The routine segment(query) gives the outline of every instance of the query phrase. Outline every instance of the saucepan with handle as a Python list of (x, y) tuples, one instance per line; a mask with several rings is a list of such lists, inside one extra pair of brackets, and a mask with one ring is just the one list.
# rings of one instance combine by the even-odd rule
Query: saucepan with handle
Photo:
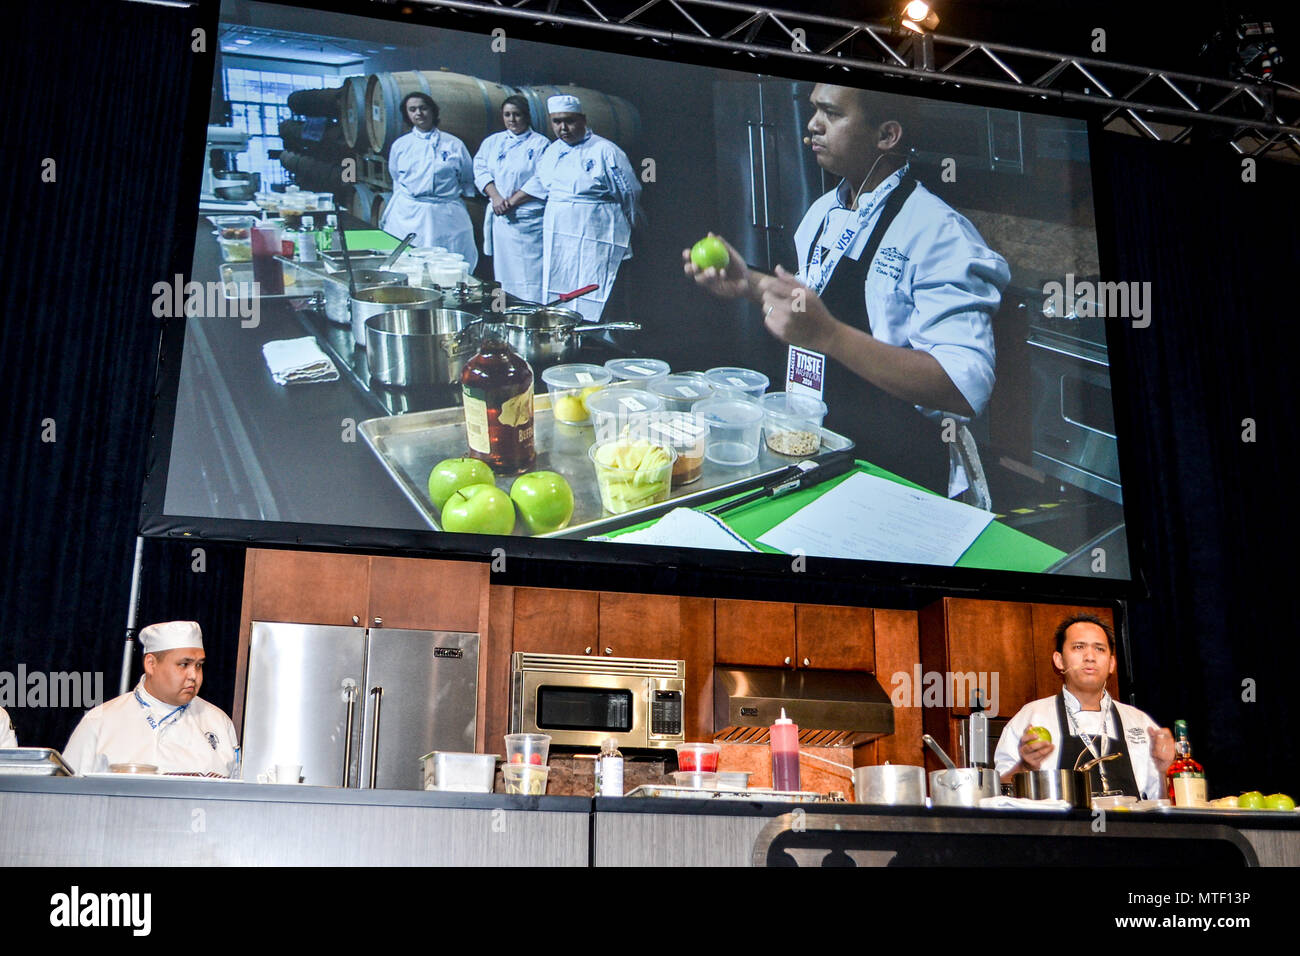
[(992, 768), (958, 768), (934, 739), (926, 733), (922, 739), (940, 758), (947, 769), (931, 772), (929, 776), (930, 797), (933, 806), (978, 807), (980, 799), (997, 796), (1000, 791), (998, 774)]

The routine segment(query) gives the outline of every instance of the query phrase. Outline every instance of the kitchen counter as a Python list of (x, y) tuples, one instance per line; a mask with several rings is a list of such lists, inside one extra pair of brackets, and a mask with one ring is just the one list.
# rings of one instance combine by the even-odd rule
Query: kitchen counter
[(452, 865), (641, 866), (1078, 864), (1212, 866), (1226, 869), (1246, 865), (1300, 865), (1300, 814), (1107, 813), (1101, 831), (1091, 814), (869, 807), (852, 804), (796, 804), (757, 801), (602, 798), (364, 790), (137, 777), (57, 778), (0, 776), (0, 865), (158, 865)]

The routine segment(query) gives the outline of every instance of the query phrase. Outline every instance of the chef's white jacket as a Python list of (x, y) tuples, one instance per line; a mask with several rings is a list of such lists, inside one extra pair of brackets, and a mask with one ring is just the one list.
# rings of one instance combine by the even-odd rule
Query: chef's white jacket
[(543, 301), (552, 301), (561, 295), (596, 282), (600, 288), (568, 303), (588, 321), (599, 321), (622, 261), (631, 258), (630, 233), (637, 220), (641, 185), (626, 154), (616, 144), (590, 131), (579, 144), (570, 145), (557, 138), (545, 149), (532, 178), (522, 187), (529, 194), (545, 200), (543, 258)]
[(4, 709), (0, 707), (0, 749), (8, 749), (18, 747), (16, 735), (11, 719)]
[[(977, 415), (985, 408), (994, 384), (995, 351), (991, 319), (1000, 306), (1001, 293), (1011, 278), (1006, 260), (988, 247), (972, 223), (921, 185), (916, 186), (883, 236), (864, 285), (864, 303), (871, 336), (886, 344), (924, 351), (936, 359)], [(850, 208), (851, 186), (846, 182), (819, 198), (810, 208), (794, 234), (801, 280), (807, 283), (814, 239), (821, 229), (819, 244), (834, 244), (856, 210), (875, 207), (853, 237), (844, 257), (859, 261), (884, 206), (883, 198), (900, 184), (908, 169), (903, 167)], [(921, 413), (938, 420), (945, 412), (916, 406)], [(843, 322), (861, 327), (861, 317), (837, 316)], [(827, 374), (852, 374), (843, 369), (831, 370)]]
[(134, 690), (94, 708), (85, 714), (70, 738), (62, 756), (70, 769), (79, 774), (107, 772), (110, 764), (133, 762), (156, 765), (160, 772), (211, 773), (229, 777), (237, 770), (237, 741), (235, 729), (229, 717), (219, 708), (198, 697), (181, 707), (164, 703), (146, 693), (143, 678)]
[[(543, 272), (543, 224), (545, 203), (529, 201), (514, 209), (506, 216), (496, 216), (489, 203), (485, 214), (483, 252), (494, 257), (495, 278), (506, 292), (527, 302), (542, 302)], [(549, 140), (534, 130), (530, 129), (519, 135), (503, 130), (484, 139), (474, 158), (474, 180), (476, 188), (483, 193), (492, 182), (502, 197), (508, 199), (532, 177)]]
[[(1048, 770), (1060, 769), (1061, 745), (1070, 729), (1058, 726), (1055, 696), (1032, 701), (1020, 709), (1005, 727), (999, 739), (995, 753), (995, 766), (1000, 776), (1009, 772), (1019, 761), (1019, 742), (1029, 726), (1042, 726), (1050, 731), (1055, 749), (1044, 759), (1041, 769)], [(1166, 782), (1151, 756), (1151, 742), (1147, 728), (1160, 727), (1151, 717), (1141, 710), (1110, 699), (1111, 707), (1119, 713), (1123, 724), (1135, 782), (1144, 799), (1161, 799), (1167, 796)], [(1082, 711), (1076, 698), (1067, 690), (1063, 690), (1067, 712), (1074, 714), (1081, 733), (1095, 735), (1101, 731), (1102, 711)], [(1116, 736), (1113, 715), (1107, 728), (1108, 736)], [(1101, 703), (1104, 710), (1108, 692)]]
[(379, 227), (398, 238), (416, 232), (415, 245), (421, 247), (441, 246), (464, 257), (471, 273), (477, 264), (478, 252), (473, 239), (473, 228), (462, 198), (476, 195), (472, 160), (463, 142), (450, 133), (434, 128), (426, 133), (414, 128), (394, 142), (389, 155), (389, 171), (394, 184), (393, 194), (380, 219)]

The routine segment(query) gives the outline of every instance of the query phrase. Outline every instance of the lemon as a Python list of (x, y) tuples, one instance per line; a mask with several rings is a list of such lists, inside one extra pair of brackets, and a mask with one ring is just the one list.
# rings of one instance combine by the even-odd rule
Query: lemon
[(580, 396), (570, 394), (560, 397), (554, 404), (554, 415), (557, 420), (568, 422), (578, 422), (585, 421), (588, 416), (588, 409)]

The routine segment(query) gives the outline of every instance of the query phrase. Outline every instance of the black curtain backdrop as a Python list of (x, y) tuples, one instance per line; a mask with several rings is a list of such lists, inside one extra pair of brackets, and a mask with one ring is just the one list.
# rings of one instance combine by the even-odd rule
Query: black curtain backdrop
[[(178, 191), (194, 188), (178, 154), (191, 75), (194, 14), (155, 6), (51, 0), (10, 12), (0, 64), (7, 99), (0, 142), (0, 172), (9, 188), (0, 240), (4, 319), (0, 326), (3, 466), (0, 470), (0, 671), (101, 671), (108, 697), (117, 685), (152, 397), (153, 365), (161, 322), (150, 314), (152, 284), (167, 277)], [(1095, 151), (1110, 188), (1098, 195), (1099, 214), (1114, 220), (1117, 279), (1153, 283), (1153, 321), (1148, 329), (1114, 328), (1129, 356), (1120, 415), (1127, 427), (1126, 493), (1133, 503), (1131, 538), (1143, 541), (1150, 596), (1128, 606), (1133, 678), (1126, 690), (1164, 725), (1185, 717), (1216, 795), (1244, 789), (1299, 790), (1291, 683), (1299, 660), (1291, 625), (1296, 506), (1286, 450), (1295, 446), (1290, 338), (1300, 246), (1292, 220), (1300, 194), (1300, 169), (1262, 161), (1254, 183), (1243, 183), (1238, 159), (1225, 146), (1166, 146), (1108, 134)], [(151, 540), (147, 546), (140, 622), (187, 616), (203, 625), (210, 659), (204, 697), (230, 709), (243, 564), (241, 545)], [(62, 746), (80, 714), (75, 708), (14, 708), (21, 743)], [(668, 570), (643, 575), (646, 586), (690, 593), (693, 582)], [(614, 567), (583, 579), (583, 587), (626, 589), (634, 585)], [(562, 570), (532, 565), (521, 570), (528, 583), (563, 585)], [(767, 583), (739, 581), (731, 595), (774, 598)], [(841, 588), (827, 590), (826, 601), (870, 602)], [(1256, 422), (1256, 441), (1241, 441), (1245, 418)], [(41, 182), (46, 158), (55, 160), (55, 182)]]

